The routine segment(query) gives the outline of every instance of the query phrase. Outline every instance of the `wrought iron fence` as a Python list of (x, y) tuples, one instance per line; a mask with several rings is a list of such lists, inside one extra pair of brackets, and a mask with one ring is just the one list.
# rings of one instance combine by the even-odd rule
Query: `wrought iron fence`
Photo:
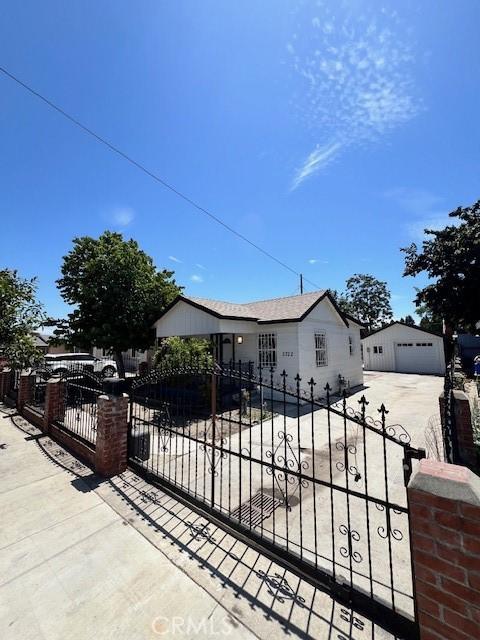
[(45, 402), (47, 382), (50, 376), (49, 370), (39, 368), (32, 374), (33, 378), (33, 391), (32, 398), (26, 404), (37, 412), (43, 414), (45, 410)]
[(102, 378), (83, 370), (76, 372), (68, 372), (61, 377), (64, 386), (63, 393), (64, 400), (62, 410), (62, 417), (56, 421), (56, 425), (91, 446), (96, 444), (97, 420), (97, 400), (102, 391)]
[(457, 428), (455, 414), (455, 399), (454, 395), (455, 383), (455, 371), (456, 361), (458, 356), (456, 346), (453, 350), (452, 357), (446, 368), (444, 383), (444, 400), (442, 425), (444, 450), (445, 460), (450, 463), (457, 464), (461, 463), (459, 452), (457, 433)]
[(12, 369), (10, 377), (10, 387), (7, 392), (8, 397), (12, 400), (16, 401), (18, 394), (19, 383), (21, 371), (18, 369)]
[(409, 511), (406, 490), (412, 458), (424, 457), (424, 451), (413, 448), (405, 428), (388, 423), (386, 407), (380, 406), (376, 420), (365, 413), (368, 403), (362, 395), (355, 409), (347, 405), (347, 396), (332, 398), (329, 386), (320, 391), (312, 378), (303, 392), (299, 375), (289, 385), (285, 371), (280, 374), (281, 385), (275, 384), (276, 371), (259, 369), (231, 364), (215, 368), (193, 364), (170, 370), (158, 370), (132, 384), (129, 459), (135, 469), (188, 503), (288, 568), (376, 619), (401, 637), (418, 638), (415, 610), (409, 535)]

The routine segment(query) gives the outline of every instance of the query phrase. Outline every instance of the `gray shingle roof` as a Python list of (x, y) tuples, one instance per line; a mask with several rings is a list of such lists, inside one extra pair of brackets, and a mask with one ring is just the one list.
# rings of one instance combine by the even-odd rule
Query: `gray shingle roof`
[(217, 314), (227, 317), (235, 317), (256, 320), (261, 322), (293, 320), (300, 319), (327, 291), (321, 290), (300, 295), (277, 298), (241, 304), (194, 297), (181, 296), (186, 300), (189, 300), (195, 304), (212, 311)]

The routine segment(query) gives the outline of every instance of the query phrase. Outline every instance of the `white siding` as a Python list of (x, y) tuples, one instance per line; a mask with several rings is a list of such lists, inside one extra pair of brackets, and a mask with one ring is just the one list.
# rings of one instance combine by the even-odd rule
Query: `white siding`
[[(324, 387), (328, 382), (334, 392), (338, 391), (338, 376), (340, 375), (349, 381), (351, 387), (363, 385), (363, 373), (360, 344), (360, 327), (351, 321), (348, 328), (338, 315), (329, 301), (324, 300), (299, 324), (299, 337), (300, 365), (303, 387), (307, 387), (308, 379), (313, 378), (316, 383), (315, 394), (320, 396), (324, 395)], [(316, 367), (315, 348), (315, 331), (322, 331), (326, 333), (328, 366)], [(349, 335), (353, 340), (353, 355), (350, 356), (349, 343)]]
[[(445, 371), (445, 364), (443, 338), (408, 326), (395, 324), (362, 340), (363, 345), (365, 369), (383, 371), (402, 371), (424, 373), (443, 375)], [(408, 350), (401, 356), (404, 363), (406, 358), (411, 358), (411, 366), (401, 368), (396, 351), (396, 344), (410, 343), (413, 347), (399, 347)], [(425, 349), (432, 350), (428, 357), (422, 360), (422, 353)], [(432, 344), (432, 346), (427, 348), (415, 346), (423, 343)], [(382, 348), (382, 353), (378, 353), (380, 347)], [(376, 346), (377, 353), (373, 353)]]
[(237, 333), (241, 334), (258, 330), (255, 322), (219, 319), (214, 316), (183, 301), (180, 301), (154, 324), (157, 337), (184, 336), (201, 336), (219, 333)]

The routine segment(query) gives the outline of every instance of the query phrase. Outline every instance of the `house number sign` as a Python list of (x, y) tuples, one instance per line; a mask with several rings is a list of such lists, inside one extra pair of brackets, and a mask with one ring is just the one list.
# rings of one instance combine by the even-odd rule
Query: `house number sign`
[(294, 356), (294, 352), (288, 351), (284, 351), (283, 353), (282, 351), (282, 356), (285, 357), (292, 357)]

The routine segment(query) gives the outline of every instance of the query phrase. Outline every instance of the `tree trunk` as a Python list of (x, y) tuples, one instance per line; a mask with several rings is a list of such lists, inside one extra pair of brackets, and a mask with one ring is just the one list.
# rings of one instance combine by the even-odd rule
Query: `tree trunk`
[(115, 350), (114, 353), (114, 357), (116, 362), (117, 368), (118, 377), (121, 378), (125, 378), (125, 367), (123, 359), (123, 356), (121, 351)]

